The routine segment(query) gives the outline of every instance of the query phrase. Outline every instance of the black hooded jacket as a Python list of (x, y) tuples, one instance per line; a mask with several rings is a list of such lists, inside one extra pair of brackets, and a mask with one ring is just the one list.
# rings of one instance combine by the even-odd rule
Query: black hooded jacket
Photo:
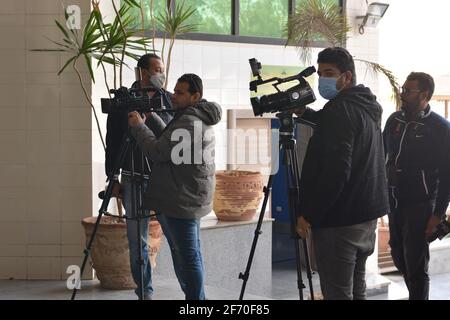
[(382, 107), (378, 103), (369, 88), (359, 85), (341, 91), (337, 96), (326, 104), (323, 109), (317, 112), (306, 112), (301, 118), (316, 123), (313, 135), (310, 139), (302, 169), (300, 189), (300, 214), (314, 227), (333, 227), (353, 225), (369, 221), (389, 213), (389, 207), (381, 126)]
[(392, 211), (400, 206), (420, 204), (426, 202), (432, 206), (434, 215), (444, 218), (450, 199), (450, 123), (445, 119), (432, 111), (429, 105), (424, 111), (418, 114), (416, 118), (408, 121), (403, 111), (399, 111), (392, 114), (385, 124), (384, 138), (390, 197)]

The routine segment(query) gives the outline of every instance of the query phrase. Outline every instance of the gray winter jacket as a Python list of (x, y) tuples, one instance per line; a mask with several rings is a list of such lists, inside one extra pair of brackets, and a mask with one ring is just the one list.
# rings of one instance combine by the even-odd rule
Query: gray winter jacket
[(185, 219), (198, 219), (211, 212), (215, 185), (215, 168), (214, 159), (215, 139), (212, 127), (221, 120), (221, 109), (218, 104), (202, 100), (196, 106), (188, 108), (177, 113), (174, 118), (167, 126), (157, 115), (153, 114), (152, 121), (159, 124), (162, 134), (152, 132), (145, 124), (131, 128), (131, 132), (144, 153), (153, 161), (149, 187), (144, 199), (144, 207), (174, 218)]

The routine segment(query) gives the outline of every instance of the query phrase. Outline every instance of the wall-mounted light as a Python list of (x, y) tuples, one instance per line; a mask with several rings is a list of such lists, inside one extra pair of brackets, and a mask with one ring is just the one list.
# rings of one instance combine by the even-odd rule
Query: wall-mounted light
[(383, 17), (385, 13), (389, 6), (389, 4), (377, 2), (372, 2), (368, 7), (367, 12), (365, 16), (358, 16), (355, 18), (359, 19), (363, 19), (362, 22), (359, 27), (359, 32), (360, 34), (364, 34), (364, 27), (376, 27), (381, 18)]

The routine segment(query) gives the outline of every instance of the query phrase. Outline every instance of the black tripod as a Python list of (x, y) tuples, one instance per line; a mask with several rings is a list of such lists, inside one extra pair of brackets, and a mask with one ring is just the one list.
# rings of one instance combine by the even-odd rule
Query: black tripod
[[(108, 213), (107, 210), (112, 194), (114, 185), (116, 181), (114, 181), (114, 173), (120, 170), (129, 149), (131, 156), (131, 213), (124, 216), (127, 219), (137, 221), (137, 235), (139, 247), (138, 259), (138, 263), (140, 267), (140, 286), (139, 299), (143, 299), (144, 295), (144, 288), (143, 284), (144, 278), (144, 260), (142, 255), (141, 226), (142, 220), (154, 215), (145, 215), (143, 207), (144, 182), (144, 167), (145, 163), (149, 168), (149, 164), (146, 157), (140, 151), (141, 163), (142, 165), (138, 174), (134, 168), (135, 150), (136, 143), (128, 131), (124, 136), (120, 149), (119, 155), (114, 164), (114, 168), (108, 177), (109, 182), (105, 191), (100, 192), (99, 197), (103, 200), (99, 212), (92, 234), (84, 251), (84, 257), (81, 268), (79, 282), (84, 271), (95, 237), (97, 231), (103, 215), (120, 218), (119, 216)], [(77, 282), (70, 299), (74, 301), (79, 286)]]
[[(280, 138), (280, 154), (282, 154), (283, 163), (285, 164), (288, 187), (289, 213), (290, 219), (291, 235), (294, 240), (295, 246), (296, 263), (297, 271), (297, 284), (299, 292), (299, 298), (303, 301), (303, 290), (305, 286), (302, 279), (302, 273), (300, 245), (300, 241), (302, 241), (306, 266), (307, 277), (308, 277), (311, 300), (314, 300), (314, 295), (312, 281), (312, 274), (307, 244), (306, 240), (299, 237), (296, 231), (296, 215), (299, 211), (299, 203), (300, 199), (299, 190), (300, 179), (297, 156), (295, 148), (296, 142), (294, 138), (294, 122), (291, 113), (279, 113), (275, 115), (280, 121), (280, 128), (279, 132)], [(239, 274), (239, 279), (243, 279), (239, 300), (242, 300), (244, 295), (258, 239), (261, 233), (261, 228), (269, 195), (272, 188), (272, 184), (275, 173), (269, 176), (268, 185), (264, 188), (264, 199), (254, 236), (250, 253), (245, 272)]]

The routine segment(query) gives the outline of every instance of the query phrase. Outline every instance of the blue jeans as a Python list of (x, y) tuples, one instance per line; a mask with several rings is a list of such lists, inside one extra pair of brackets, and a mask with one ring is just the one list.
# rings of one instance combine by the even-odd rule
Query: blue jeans
[[(137, 286), (135, 291), (138, 296), (140, 295), (140, 276), (139, 251), (139, 247), (137, 227), (137, 220), (133, 220), (127, 219), (127, 235), (129, 244), (130, 260), (131, 271), (133, 279)], [(148, 247), (147, 242), (148, 234), (149, 218), (141, 219), (141, 235), (143, 263), (144, 276), (143, 279), (144, 295), (151, 295), (153, 292), (151, 272), (151, 267), (149, 259)], [(131, 187), (132, 185), (130, 177), (122, 175), (122, 181), (121, 179), (123, 204), (127, 217), (133, 217), (132, 212), (132, 194)], [(148, 215), (148, 210), (144, 213)]]
[(185, 294), (186, 300), (205, 300), (204, 285), (204, 269), (200, 245), (200, 223), (199, 219), (178, 219), (167, 216), (163, 214), (158, 214), (157, 218), (170, 247), (173, 262), (174, 270), (182, 290)]

